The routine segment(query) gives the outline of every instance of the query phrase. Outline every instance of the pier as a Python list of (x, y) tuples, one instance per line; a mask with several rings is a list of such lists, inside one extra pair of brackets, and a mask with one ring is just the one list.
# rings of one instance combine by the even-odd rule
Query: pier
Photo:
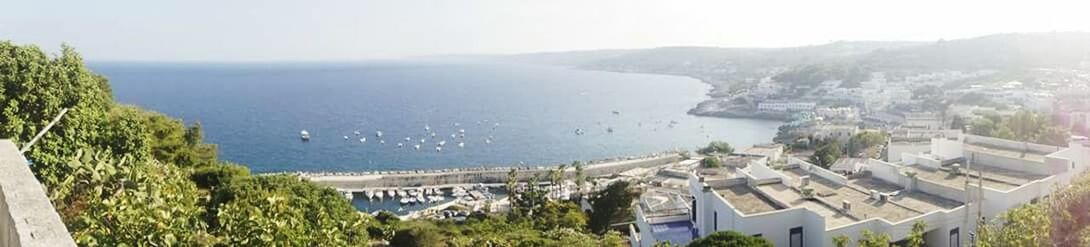
[[(508, 174), (512, 168), (517, 171), (517, 179), (522, 183), (537, 175), (545, 179), (550, 171), (558, 166), (547, 167), (506, 167), (484, 168), (465, 168), (430, 170), (366, 172), (339, 173), (323, 172), (316, 173), (306, 172), (294, 173), (316, 184), (331, 187), (342, 191), (359, 192), (370, 190), (397, 188), (406, 189), (423, 187), (432, 188), (448, 188), (456, 186), (470, 186), (483, 183), (487, 186), (502, 186), (507, 180)], [(636, 168), (645, 168), (663, 165), (681, 160), (681, 155), (671, 152), (637, 157), (633, 157), (592, 162), (585, 165), (584, 174), (589, 177), (593, 177), (619, 173)], [(568, 166), (564, 172), (565, 178), (570, 179), (575, 177), (575, 168)]]

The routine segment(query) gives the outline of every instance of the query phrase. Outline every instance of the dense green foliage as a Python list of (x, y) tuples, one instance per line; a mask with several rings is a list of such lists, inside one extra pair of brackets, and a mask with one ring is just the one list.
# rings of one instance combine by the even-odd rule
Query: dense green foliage
[(414, 221), (405, 223), (390, 242), (392, 246), (405, 247), (430, 246), (561, 246), (569, 247), (574, 246), (627, 246), (628, 242), (625, 238), (615, 232), (610, 232), (600, 236), (585, 233), (578, 229), (568, 228), (560, 228), (549, 230), (541, 230), (534, 227), (532, 223), (527, 221), (511, 221), (500, 218), (485, 216), (473, 217), (461, 223), (450, 221)]
[(1029, 203), (1007, 211), (997, 219), (985, 223), (978, 230), (977, 246), (985, 247), (994, 246), (1085, 246), (1090, 245), (1090, 177), (1083, 175), (1075, 180), (1071, 185), (1052, 194), (1049, 198), (1036, 203)]
[(811, 155), (809, 161), (814, 164), (820, 166), (824, 168), (828, 168), (832, 165), (841, 157), (842, 153), (839, 143), (835, 141), (831, 141), (823, 144)]
[(865, 155), (859, 155), (874, 147), (886, 144), (887, 138), (884, 133), (871, 131), (864, 131), (852, 136), (849, 140), (848, 148), (850, 149), (849, 154), (855, 157), (868, 157)]
[(363, 224), (367, 223), (337, 192), (315, 186), (291, 176), (252, 177), (244, 167), (218, 163), (214, 145), (203, 143), (203, 134), (199, 123), (186, 127), (181, 121), (136, 107), (119, 105), (113, 101), (107, 80), (86, 68), (81, 57), (72, 49), (65, 46), (57, 57), (50, 57), (36, 47), (0, 41), (0, 137), (24, 145), (66, 107), (70, 109), (65, 116), (24, 154), (32, 164), (31, 168), (45, 187), (51, 200), (78, 244), (95, 246), (230, 245), (289, 245), (293, 246), (366, 245), (369, 241)]
[(925, 230), (927, 226), (925, 222), (921, 221), (916, 221), (913, 226), (909, 235), (906, 239), (906, 243), (907, 247), (921, 247), (925, 246), (924, 234), (924, 230)]
[(721, 141), (712, 141), (705, 147), (698, 150), (698, 153), (707, 155), (708, 154), (730, 154), (734, 152), (733, 147), (729, 143)]
[(884, 233), (880, 234), (875, 233), (868, 229), (863, 230), (862, 237), (858, 241), (858, 246), (863, 247), (886, 247), (890, 246), (891, 238), (889, 235)]
[(759, 247), (771, 247), (774, 245), (769, 241), (760, 237), (749, 236), (735, 231), (719, 231), (704, 237), (696, 239), (687, 246), (692, 247), (732, 247), (736, 246)]
[(850, 237), (849, 237), (845, 235), (839, 235), (832, 238), (835, 247), (848, 247), (848, 245), (851, 241)]
[(107, 153), (94, 154), (78, 151), (59, 172), (66, 175), (63, 181), (48, 186), (52, 201), (65, 221), (78, 244), (96, 246), (112, 246), (137, 243), (156, 243), (169, 244), (182, 243), (207, 245), (215, 242), (214, 237), (208, 233), (207, 226), (200, 216), (204, 213), (196, 186), (187, 180), (184, 170), (154, 161), (133, 161), (128, 158), (115, 158)]
[(625, 181), (618, 181), (609, 185), (604, 189), (595, 193), (591, 196), (590, 201), (592, 209), (588, 225), (589, 230), (594, 233), (603, 234), (609, 230), (610, 225), (629, 220), (632, 214), (631, 207), (635, 199), (639, 198), (639, 192), (632, 188), (629, 182)]
[(215, 231), (225, 238), (224, 243), (228, 245), (256, 245), (261, 246), (280, 245), (303, 246), (311, 245), (322, 246), (362, 246), (369, 242), (366, 230), (366, 220), (360, 217), (358, 211), (338, 192), (330, 188), (322, 188), (294, 176), (284, 175), (274, 176), (254, 176), (237, 179), (215, 191), (212, 201), (216, 211)]
[(1045, 116), (1028, 111), (1018, 111), (1012, 116), (1005, 118), (998, 116), (988, 116), (975, 120), (971, 123), (969, 132), (975, 135), (979, 135), (1026, 142), (1030, 142), (1058, 146), (1067, 146), (1068, 139), (1070, 135), (1069, 130), (1054, 124)]
[(700, 162), (701, 166), (705, 168), (717, 168), (722, 167), (722, 163), (721, 159), (717, 156), (707, 156), (703, 158), (702, 158)]

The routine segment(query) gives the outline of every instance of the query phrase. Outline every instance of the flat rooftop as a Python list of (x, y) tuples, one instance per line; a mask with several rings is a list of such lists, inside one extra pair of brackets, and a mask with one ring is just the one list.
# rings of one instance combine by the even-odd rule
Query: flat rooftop
[(1009, 149), (992, 147), (984, 145), (969, 143), (964, 143), (964, 149), (968, 151), (991, 154), (1006, 157), (1042, 163), (1045, 161), (1044, 156), (1048, 154), (1036, 153), (1031, 151), (1013, 150)]
[[(920, 192), (904, 192), (902, 186), (871, 177), (863, 177), (848, 179), (847, 184), (843, 185), (816, 175), (811, 175), (809, 187), (814, 189), (815, 200), (804, 199), (800, 192), (781, 183), (775, 183), (758, 186), (756, 189), (769, 196), (771, 200), (780, 202), (793, 207), (802, 207), (825, 217), (826, 221), (826, 228), (831, 228), (870, 218), (882, 218), (894, 222), (900, 221), (933, 211), (953, 208), (963, 205), (959, 202)], [(782, 173), (797, 180), (803, 176), (810, 175), (807, 171), (797, 168), (783, 170)], [(870, 195), (870, 189), (883, 193), (899, 192), (896, 196), (892, 196), (886, 201), (873, 199)], [(850, 202), (852, 209), (846, 213), (839, 211), (844, 201)], [(724, 197), (737, 207), (742, 208), (735, 201), (747, 200), (743, 197), (729, 198)], [(761, 205), (748, 205), (756, 210), (762, 210)]]
[(1001, 190), (1009, 190), (1033, 181), (1045, 178), (1046, 176), (1032, 174), (989, 166), (982, 164), (974, 164), (971, 168), (959, 175), (951, 174), (948, 169), (935, 169), (917, 166), (906, 166), (906, 168), (916, 172), (918, 177), (929, 181), (939, 183), (948, 187), (962, 189), (967, 179), (973, 179), (970, 182), (974, 184), (978, 182), (977, 175), (978, 171), (983, 173), (983, 183), (985, 187)]
[(729, 167), (722, 167), (718, 168), (697, 168), (696, 172), (698, 176), (703, 177), (707, 180), (715, 180), (728, 179), (735, 178), (736, 174), (735, 168)]
[(720, 195), (740, 211), (745, 214), (753, 214), (777, 210), (782, 208), (778, 207), (774, 202), (761, 195), (745, 184), (740, 184), (714, 190)]

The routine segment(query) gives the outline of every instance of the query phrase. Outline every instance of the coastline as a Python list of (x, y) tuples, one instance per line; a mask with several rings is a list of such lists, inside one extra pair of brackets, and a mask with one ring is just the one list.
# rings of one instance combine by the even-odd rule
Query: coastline
[(711, 87), (707, 92), (702, 95), (708, 97), (691, 108), (686, 113), (690, 115), (704, 117), (710, 117), (732, 119), (745, 119), (766, 120), (779, 121), (784, 122), (789, 120), (787, 116), (776, 114), (755, 112), (755, 111), (743, 109), (721, 109), (705, 110), (706, 106), (718, 103), (722, 99), (714, 97), (722, 93), (724, 85), (710, 82), (711, 80), (692, 75), (669, 73), (662, 73), (635, 71), (615, 70), (574, 66), (566, 66), (572, 69), (619, 73), (667, 76), (675, 76), (693, 79)]

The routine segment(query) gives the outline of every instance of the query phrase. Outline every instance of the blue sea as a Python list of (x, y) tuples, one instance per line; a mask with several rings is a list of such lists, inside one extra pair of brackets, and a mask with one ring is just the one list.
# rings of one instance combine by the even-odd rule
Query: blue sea
[[(206, 141), (219, 145), (220, 158), (247, 165), (255, 172), (297, 171), (347, 171), (526, 165), (536, 166), (681, 149), (693, 149), (713, 140), (725, 140), (738, 147), (771, 141), (780, 123), (772, 121), (687, 116), (686, 111), (705, 99), (710, 86), (688, 77), (594, 71), (546, 66), (440, 60), (399, 60), (393, 61), (326, 63), (175, 63), (91, 62), (92, 70), (109, 77), (116, 101), (142, 106), (182, 119), (187, 123), (200, 122), (205, 129)], [(311, 133), (311, 141), (301, 141), (300, 130)], [(441, 152), (435, 149), (444, 140)]]

